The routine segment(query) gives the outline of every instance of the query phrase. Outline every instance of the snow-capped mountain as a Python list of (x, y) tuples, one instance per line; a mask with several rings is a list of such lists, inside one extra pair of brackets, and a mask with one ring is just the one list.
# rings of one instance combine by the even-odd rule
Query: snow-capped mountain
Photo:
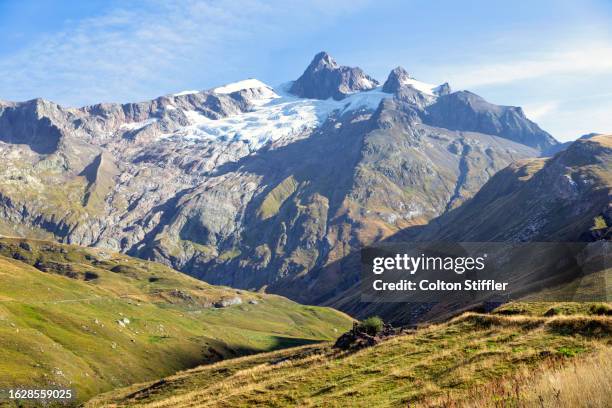
[(428, 96), (433, 97), (444, 95), (450, 93), (450, 88), (447, 82), (437, 86), (419, 81), (411, 77), (407, 71), (402, 67), (397, 67), (392, 70), (383, 86), (382, 91), (389, 93), (396, 93), (403, 87), (411, 87), (420, 92)]
[(401, 68), (393, 69), (383, 86), (360, 69), (342, 66), (326, 53), (319, 53), (296, 81), (273, 87), (253, 78), (203, 91), (185, 91), (141, 103), (102, 104), (72, 109), (39, 99), (25, 102), (0, 102), (0, 190), (0, 234), (50, 238), (70, 243), (103, 247), (164, 262), (207, 281), (247, 288), (263, 288), (307, 302), (322, 302), (351, 285), (355, 275), (343, 273), (342, 259), (350, 252), (411, 225), (422, 224), (470, 199), (493, 174), (517, 159), (536, 156), (557, 141), (524, 116), (520, 108), (492, 105), (468, 91), (451, 92), (448, 84), (432, 85), (417, 81)]
[(301, 98), (295, 96), (288, 92), (290, 84), (283, 84), (275, 89), (254, 78), (225, 85), (211, 90), (214, 94), (229, 94), (247, 92), (257, 96), (250, 100), (251, 108), (245, 112), (219, 119), (212, 119), (194, 110), (185, 112), (191, 124), (163, 136), (197, 140), (209, 139), (224, 142), (243, 142), (249, 146), (250, 151), (254, 151), (272, 142), (281, 142), (286, 143), (304, 136), (322, 124), (333, 114), (340, 114), (361, 109), (374, 110), (382, 99), (391, 97), (379, 89), (375, 89), (349, 95), (341, 101), (330, 99), (324, 100)]

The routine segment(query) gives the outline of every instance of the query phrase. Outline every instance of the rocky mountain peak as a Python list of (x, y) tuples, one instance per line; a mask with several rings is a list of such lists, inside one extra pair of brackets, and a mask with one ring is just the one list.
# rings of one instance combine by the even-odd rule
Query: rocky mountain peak
[(558, 143), (552, 136), (543, 130), (535, 123), (528, 119), (520, 107), (496, 105), (488, 102), (480, 96), (468, 91), (458, 91), (437, 98), (436, 102), (427, 108), (427, 113), (424, 118), (424, 122), (432, 126), (441, 127), (453, 130), (477, 132), (502, 137), (543, 151)]
[(452, 91), (450, 86), (447, 81), (441, 85), (438, 86), (434, 91), (435, 94), (439, 96), (442, 96), (450, 94)]
[(387, 79), (383, 86), (383, 92), (394, 93), (398, 91), (405, 82), (411, 78), (408, 72), (402, 67), (398, 66), (392, 70), (389, 74)]
[(340, 66), (327, 52), (320, 52), (315, 56), (302, 75), (291, 85), (290, 92), (298, 97), (318, 99), (327, 99), (331, 97), (336, 100), (341, 100), (349, 94), (356, 92), (373, 89), (380, 84), (376, 80), (364, 73), (360, 68), (356, 67)]
[[(390, 72), (382, 88), (382, 92), (393, 94), (400, 97), (410, 94), (414, 95), (417, 99), (425, 97), (430, 103), (435, 97), (449, 94), (451, 92), (449, 84), (445, 83), (438, 86), (420, 81), (414, 78), (403, 67), (398, 66)], [(422, 94), (419, 96), (415, 94)]]
[(338, 68), (339, 66), (333, 57), (326, 52), (322, 51), (315, 55), (312, 61), (306, 70), (310, 69), (314, 70), (327, 68), (332, 69)]

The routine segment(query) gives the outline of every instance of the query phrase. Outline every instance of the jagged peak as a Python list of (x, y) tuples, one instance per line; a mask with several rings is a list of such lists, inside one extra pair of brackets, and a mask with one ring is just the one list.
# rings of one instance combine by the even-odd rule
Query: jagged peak
[(319, 69), (324, 67), (334, 69), (339, 67), (338, 63), (335, 60), (330, 54), (325, 51), (322, 51), (317, 54), (314, 57), (307, 69)]
[(452, 93), (452, 90), (448, 82), (445, 82), (434, 89), (434, 93), (439, 96), (443, 96)]
[(383, 92), (390, 93), (397, 93), (402, 87), (409, 86), (424, 94), (431, 96), (440, 96), (450, 94), (450, 87), (447, 83), (437, 86), (420, 81), (417, 80), (410, 75), (408, 71), (401, 66), (396, 66), (389, 74), (382, 88)]
[(359, 68), (339, 65), (327, 52), (322, 51), (315, 56), (304, 72), (292, 85), (289, 92), (299, 97), (318, 99), (327, 99), (331, 97), (336, 100), (340, 100), (352, 93), (373, 89), (377, 87), (379, 83), (374, 79), (366, 74)]
[(383, 92), (390, 93), (394, 93), (398, 91), (402, 87), (406, 81), (410, 80), (411, 78), (407, 70), (400, 66), (398, 66), (391, 71), (388, 76), (382, 88)]

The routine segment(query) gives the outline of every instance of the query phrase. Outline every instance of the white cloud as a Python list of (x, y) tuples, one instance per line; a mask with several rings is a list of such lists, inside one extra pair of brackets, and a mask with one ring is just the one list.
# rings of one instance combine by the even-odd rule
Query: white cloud
[(555, 75), (596, 75), (602, 73), (608, 73), (612, 71), (612, 47), (608, 45), (577, 45), (562, 51), (552, 52), (539, 52), (524, 56), (509, 56), (507, 60), (490, 64), (485, 62), (481, 65), (457, 66), (449, 69), (451, 82), (459, 87), (465, 88), (508, 83), (516, 81)]
[(612, 134), (612, 101), (607, 93), (603, 93), (581, 98), (570, 98), (526, 104), (523, 109), (528, 117), (538, 123), (541, 127), (555, 136), (558, 140), (565, 141), (573, 140), (587, 133), (599, 133)]
[(195, 86), (214, 86), (218, 83), (208, 83), (208, 79), (226, 76), (234, 69), (248, 65), (248, 58), (256, 58), (255, 53), (288, 34), (292, 30), (307, 32), (316, 23), (321, 23), (358, 8), (351, 1), (328, 2), (320, 1), (281, 2), (219, 0), (215, 1), (177, 0), (173, 1), (153, 1), (137, 7), (128, 2), (107, 14), (74, 22), (67, 22), (63, 30), (40, 38), (38, 42), (0, 60), (0, 99), (21, 100), (40, 97), (71, 105), (78, 105), (103, 101), (127, 101), (151, 98), (163, 93), (180, 91), (184, 87), (191, 89)]
[(553, 113), (558, 109), (559, 105), (559, 101), (546, 101), (546, 102), (523, 105), (523, 109), (529, 119), (537, 121), (544, 117), (548, 116)]
[(599, 103), (586, 105), (578, 108), (571, 106), (564, 106), (561, 103), (554, 113), (543, 117), (538, 122), (544, 129), (550, 132), (561, 141), (566, 141), (573, 140), (582, 135), (594, 132), (599, 133), (612, 134), (612, 120), (611, 116), (612, 108), (612, 102), (608, 101), (603, 101)]

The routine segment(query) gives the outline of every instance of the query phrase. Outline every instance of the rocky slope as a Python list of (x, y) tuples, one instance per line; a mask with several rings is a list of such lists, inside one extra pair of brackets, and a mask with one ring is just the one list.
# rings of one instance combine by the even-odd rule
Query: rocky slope
[(479, 132), (498, 136), (542, 150), (547, 149), (557, 144), (554, 138), (535, 124), (527, 119), (521, 107), (500, 106), (491, 104), (479, 96), (468, 91), (461, 91), (445, 95), (439, 98), (427, 111), (425, 122), (431, 125), (456, 130)]
[(602, 135), (578, 140), (567, 148), (550, 159), (532, 159), (518, 162), (499, 172), (465, 205), (439, 218), (436, 222), (424, 227), (405, 232), (404, 240), (413, 236), (420, 240), (436, 239), (462, 241), (576, 241), (593, 240), (609, 236), (612, 223), (612, 135)]
[(319, 52), (314, 58), (303, 74), (291, 85), (290, 92), (296, 96), (306, 98), (325, 99), (332, 98), (336, 100), (344, 99), (349, 94), (356, 92), (373, 89), (378, 85), (378, 81), (365, 74), (360, 68), (354, 67), (340, 66), (330, 55), (325, 52)]
[[(386, 242), (580, 242), (592, 243), (612, 240), (612, 136), (601, 135), (578, 140), (553, 157), (521, 160), (498, 172), (486, 183), (475, 196), (460, 206), (432, 220), (426, 225), (408, 228), (388, 238)], [(582, 294), (597, 300), (610, 300), (612, 271), (610, 267), (608, 242), (607, 253), (602, 269), (580, 275), (581, 282), (577, 281), (575, 275), (568, 275), (566, 283), (559, 268), (555, 276), (541, 276), (534, 270), (515, 269), (502, 279), (518, 282), (520, 289), (534, 283), (547, 281), (545, 286), (572, 284), (572, 297)], [(358, 284), (328, 300), (328, 304), (357, 316), (381, 315), (391, 321), (406, 323), (413, 320), (438, 318), (449, 314), (441, 303), (431, 310), (429, 305), (423, 309), (410, 304), (384, 303), (359, 303), (360, 293)], [(355, 282), (359, 272), (359, 253), (344, 258), (347, 274), (352, 270)], [(585, 246), (583, 254), (601, 253), (601, 247)], [(428, 302), (427, 298), (413, 298), (415, 302)], [(439, 302), (439, 297), (432, 295), (429, 300)], [(553, 298), (559, 294), (553, 291), (549, 297)], [(536, 264), (542, 265), (546, 262), (536, 260)], [(547, 292), (539, 298), (548, 296)]]
[(53, 239), (74, 244), (102, 247), (162, 262), (210, 282), (254, 289), (266, 288), (304, 302), (322, 302), (352, 286), (354, 278), (339, 260), (360, 247), (439, 216), (471, 198), (490, 177), (516, 160), (537, 156), (544, 147), (556, 144), (553, 138), (523, 116), (519, 108), (494, 106), (467, 92), (450, 93), (448, 85), (436, 86), (419, 82), (398, 68), (391, 74), (384, 89), (359, 69), (339, 66), (328, 54), (318, 54), (299, 80), (275, 89), (252, 79), (206, 91), (164, 96), (148, 102), (124, 104), (104, 104), (73, 109), (42, 100), (0, 103), (0, 160), (7, 165), (0, 168), (0, 234)]

